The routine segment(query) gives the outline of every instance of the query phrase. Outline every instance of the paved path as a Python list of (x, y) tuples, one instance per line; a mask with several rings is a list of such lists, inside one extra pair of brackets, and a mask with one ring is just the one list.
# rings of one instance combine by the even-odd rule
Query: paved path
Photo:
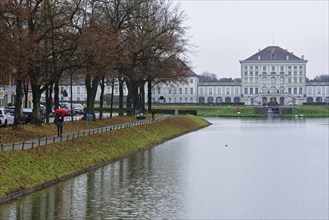
[(25, 150), (29, 149), (43, 145), (49, 144), (71, 140), (75, 138), (77, 138), (91, 135), (106, 132), (110, 132), (110, 131), (122, 129), (130, 127), (137, 126), (145, 124), (148, 124), (176, 117), (177, 116), (171, 115), (162, 117), (158, 118), (154, 118), (156, 119), (154, 121), (150, 119), (142, 120), (135, 121), (123, 124), (113, 125), (105, 127), (97, 128), (86, 130), (74, 132), (75, 133), (66, 134), (61, 137), (54, 136), (31, 140), (9, 144), (1, 144), (0, 149), (1, 151), (10, 150)]

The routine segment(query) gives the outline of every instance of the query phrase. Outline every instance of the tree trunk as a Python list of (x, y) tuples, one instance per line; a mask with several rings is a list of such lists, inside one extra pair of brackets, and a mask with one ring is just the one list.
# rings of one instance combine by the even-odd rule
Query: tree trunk
[(132, 101), (132, 95), (131, 97), (132, 90), (131, 85), (129, 81), (130, 80), (126, 80), (126, 84), (128, 92), (127, 96), (126, 105), (127, 115), (131, 116), (132, 114), (133, 116)]
[(22, 115), (21, 114), (22, 102), (23, 90), (22, 83), (22, 79), (21, 81), (20, 79), (16, 81), (16, 88), (15, 105), (15, 113), (14, 126), (17, 127), (20, 123)]
[(52, 108), (52, 95), (53, 85), (49, 85), (46, 91), (48, 91), (48, 95), (46, 95), (46, 106), (45, 104), (46, 110), (45, 115), (46, 123), (49, 123), (50, 112), (51, 113), (53, 109)]
[(113, 76), (111, 84), (111, 93), (110, 108), (110, 118), (114, 117), (113, 116), (113, 105), (114, 91), (114, 80), (115, 80)]
[(57, 82), (59, 81), (55, 82), (54, 89), (54, 109), (57, 109), (59, 106), (59, 82)]
[(94, 107), (95, 99), (99, 82), (100, 81), (100, 77), (98, 76), (92, 77), (89, 75), (87, 75), (85, 81), (86, 88), (87, 92), (87, 106), (86, 113), (91, 114), (93, 115), (94, 121), (96, 120), (95, 117)]
[(118, 79), (119, 79), (119, 111), (118, 115), (120, 116), (124, 116), (123, 103), (124, 99), (123, 101), (123, 80), (120, 76)]
[(42, 126), (41, 125), (42, 119), (41, 121), (40, 106), (40, 102), (42, 91), (38, 86), (31, 85), (32, 89), (33, 101), (33, 112), (32, 123), (38, 125)]
[(140, 93), (138, 94), (140, 94), (139, 98), (139, 102), (141, 107), (141, 110), (144, 114), (145, 112), (145, 85), (144, 81), (140, 81), (139, 85), (139, 89)]
[(140, 100), (138, 88), (139, 88), (138, 83), (136, 80), (130, 80), (131, 88), (131, 98), (133, 106), (134, 113), (136, 109), (139, 110), (140, 110), (141, 106), (140, 107), (140, 102), (139, 102)]
[(104, 95), (105, 83), (105, 79), (103, 75), (101, 81), (100, 85), (101, 89), (100, 100), (100, 112), (99, 119), (102, 120), (103, 118), (103, 111)]
[(26, 79), (23, 84), (24, 94), (25, 94), (24, 99), (24, 107), (26, 108), (30, 108), (32, 107), (28, 105), (28, 97), (29, 93), (28, 95), (29, 87), (28, 80)]
[(147, 83), (148, 83), (147, 87), (148, 91), (147, 90), (148, 94), (147, 92), (148, 98), (148, 102), (147, 100), (148, 104), (148, 112), (151, 112), (152, 108), (152, 85), (151, 80), (148, 80)]

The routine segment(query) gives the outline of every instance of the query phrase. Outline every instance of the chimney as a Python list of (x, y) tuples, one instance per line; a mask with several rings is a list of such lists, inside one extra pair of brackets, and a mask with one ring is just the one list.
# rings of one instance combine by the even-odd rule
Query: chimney
[(302, 54), (301, 59), (304, 60), (304, 55), (303, 56)]

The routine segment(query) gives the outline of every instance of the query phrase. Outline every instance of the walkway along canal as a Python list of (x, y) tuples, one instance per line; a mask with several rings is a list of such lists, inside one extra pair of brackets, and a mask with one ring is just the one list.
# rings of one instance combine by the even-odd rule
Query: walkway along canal
[(17, 201), (0, 206), (0, 219), (75, 219), (328, 219), (328, 119), (305, 119), (285, 120), (278, 118), (271, 120), (208, 118), (213, 125), (177, 138), (145, 151), (139, 153), (45, 189), (29, 195)]
[(114, 125), (98, 128), (91, 129), (82, 131), (78, 131), (73, 133), (63, 135), (59, 137), (57, 136), (48, 137), (32, 140), (21, 142), (9, 144), (2, 144), (0, 145), (0, 149), (1, 151), (8, 150), (25, 150), (44, 145), (56, 143), (71, 140), (76, 138), (88, 136), (105, 132), (109, 132), (112, 131), (131, 127), (136, 126), (157, 122), (175, 117), (178, 117), (175, 115), (168, 115), (161, 117), (153, 119), (155, 120), (150, 119), (135, 121), (123, 124)]

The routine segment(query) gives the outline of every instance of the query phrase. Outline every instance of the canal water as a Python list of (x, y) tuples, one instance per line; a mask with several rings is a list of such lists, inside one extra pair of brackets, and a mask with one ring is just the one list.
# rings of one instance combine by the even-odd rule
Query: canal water
[(16, 201), (0, 205), (0, 219), (328, 219), (328, 119), (306, 119), (300, 118), (291, 120), (275, 119), (260, 120), (252, 119), (232, 119), (208, 118), (212, 125), (203, 129), (172, 140), (141, 153), (136, 154), (93, 171), (24, 197)]

